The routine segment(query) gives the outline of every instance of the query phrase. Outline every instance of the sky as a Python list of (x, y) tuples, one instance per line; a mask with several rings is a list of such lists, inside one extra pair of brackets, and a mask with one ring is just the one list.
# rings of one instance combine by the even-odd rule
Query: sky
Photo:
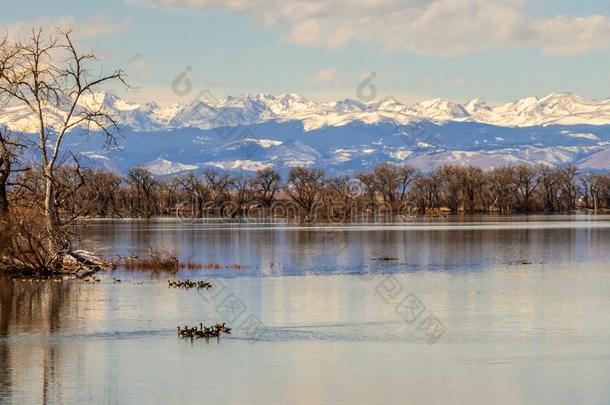
[[(106, 0), (102, 2), (63, 0), (27, 1), (1, 0), (0, 31), (12, 38), (25, 36), (32, 27), (73, 27), (79, 46), (100, 56), (105, 69), (119, 67), (126, 70), (131, 89), (112, 89), (122, 96), (137, 102), (155, 101), (163, 105), (187, 101), (199, 89), (207, 89), (217, 98), (248, 93), (296, 93), (318, 101), (357, 98), (372, 83), (374, 90), (369, 99), (390, 96), (409, 102), (438, 97), (460, 102), (479, 97), (492, 104), (534, 95), (540, 97), (554, 91), (569, 91), (588, 98), (610, 98), (610, 1), (592, 0), (573, 1), (561, 0), (318, 0)], [(190, 85), (194, 92), (182, 91)]]

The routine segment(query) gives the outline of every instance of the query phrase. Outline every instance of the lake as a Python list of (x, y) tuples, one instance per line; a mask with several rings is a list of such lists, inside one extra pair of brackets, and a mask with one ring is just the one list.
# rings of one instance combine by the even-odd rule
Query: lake
[[(187, 223), (176, 220), (136, 221), (85, 221), (78, 229), (83, 244), (103, 254), (145, 256), (151, 248), (177, 252), (182, 260), (210, 264), (207, 270), (182, 270), (177, 274), (119, 269), (101, 275), (98, 285), (75, 280), (42, 282), (0, 279), (0, 403), (45, 403), (138, 404), (142, 403), (303, 404), (407, 403), (440, 404), (595, 404), (610, 403), (610, 218), (602, 216), (535, 216), (527, 217), (484, 217), (395, 225), (295, 226), (278, 225)], [(176, 325), (194, 325), (227, 322), (234, 330), (219, 339), (180, 339), (176, 333)], [(209, 290), (168, 289), (167, 278), (186, 278), (211, 281), (215, 287)]]

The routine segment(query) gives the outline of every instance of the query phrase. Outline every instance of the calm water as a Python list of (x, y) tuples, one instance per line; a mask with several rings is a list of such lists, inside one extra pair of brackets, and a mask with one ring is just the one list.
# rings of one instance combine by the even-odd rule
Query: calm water
[[(300, 227), (185, 224), (172, 221), (142, 222), (88, 222), (80, 229), (83, 242), (103, 253), (144, 255), (148, 249), (161, 247), (178, 252), (183, 260), (220, 264), (222, 269), (180, 272), (179, 277), (211, 280), (216, 287), (208, 291), (167, 289), (167, 274), (115, 271), (102, 276), (102, 283), (95, 285), (78, 282), (31, 282), (0, 279), (0, 403), (30, 404), (47, 403), (123, 403), (334, 404), (370, 403), (479, 404), (610, 404), (610, 219), (531, 217), (527, 219), (476, 218), (471, 221), (398, 226)], [(176, 325), (229, 321), (235, 331), (219, 340), (181, 340), (175, 334)], [(385, 255), (396, 260), (374, 260)]]

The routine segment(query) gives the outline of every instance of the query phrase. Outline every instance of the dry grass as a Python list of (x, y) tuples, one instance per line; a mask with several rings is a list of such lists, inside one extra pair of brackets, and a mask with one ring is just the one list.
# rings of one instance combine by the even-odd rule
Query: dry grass
[(181, 261), (176, 253), (166, 250), (159, 249), (151, 250), (146, 258), (139, 258), (134, 256), (123, 258), (119, 258), (112, 263), (115, 267), (121, 267), (127, 270), (146, 270), (155, 271), (176, 272), (180, 270), (220, 270), (224, 269), (241, 270), (249, 268), (251, 266), (237, 263), (225, 265), (216, 262), (202, 263), (187, 261)]

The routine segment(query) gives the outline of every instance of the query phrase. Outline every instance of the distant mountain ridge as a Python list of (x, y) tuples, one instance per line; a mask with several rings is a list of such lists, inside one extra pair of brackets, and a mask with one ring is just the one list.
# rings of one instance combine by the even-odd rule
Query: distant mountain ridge
[[(79, 153), (87, 164), (96, 165), (123, 172), (136, 165), (145, 166), (158, 176), (211, 167), (235, 171), (252, 171), (270, 165), (284, 171), (296, 165), (321, 167), (331, 173), (352, 173), (382, 162), (407, 163), (428, 171), (444, 163), (473, 164), (486, 168), (523, 163), (557, 166), (571, 163), (588, 170), (610, 170), (610, 99), (590, 100), (568, 93), (556, 92), (541, 98), (529, 97), (493, 107), (477, 98), (463, 104), (441, 99), (433, 99), (409, 105), (390, 97), (369, 103), (348, 99), (331, 102), (315, 102), (295, 94), (271, 95), (261, 94), (230, 97), (219, 100), (207, 93), (188, 103), (162, 107), (155, 102), (140, 104), (131, 102), (109, 93), (97, 93), (82, 99), (83, 104), (100, 106), (116, 117), (124, 136), (120, 141), (120, 150), (106, 151), (96, 137), (82, 139), (76, 130), (68, 139), (70, 149)], [(34, 117), (22, 108), (6, 107), (0, 114), (0, 124), (17, 131), (28, 131)], [(49, 111), (50, 116), (61, 119), (66, 115), (61, 111)]]
[[(154, 102), (141, 104), (130, 102), (108, 92), (92, 94), (81, 101), (85, 105), (101, 105), (117, 117), (119, 123), (135, 131), (147, 131), (186, 128), (208, 129), (217, 127), (249, 125), (270, 121), (282, 122), (295, 120), (303, 122), (305, 130), (318, 129), (325, 126), (339, 126), (358, 121), (369, 124), (391, 122), (401, 125), (425, 120), (440, 123), (453, 121), (482, 123), (505, 127), (522, 127), (542, 125), (610, 125), (610, 99), (596, 100), (585, 99), (571, 93), (561, 92), (552, 93), (542, 98), (528, 97), (497, 106), (490, 106), (478, 98), (473, 99), (463, 105), (439, 98), (424, 101), (411, 105), (402, 103), (391, 97), (386, 98), (367, 104), (350, 98), (333, 102), (315, 102), (295, 94), (284, 94), (277, 96), (264, 94), (233, 96), (218, 100), (206, 93), (188, 103), (162, 107)], [(16, 130), (27, 128), (28, 121), (35, 119), (23, 108), (9, 107), (1, 111), (0, 123)], [(65, 113), (58, 111), (56, 115), (60, 117)]]

